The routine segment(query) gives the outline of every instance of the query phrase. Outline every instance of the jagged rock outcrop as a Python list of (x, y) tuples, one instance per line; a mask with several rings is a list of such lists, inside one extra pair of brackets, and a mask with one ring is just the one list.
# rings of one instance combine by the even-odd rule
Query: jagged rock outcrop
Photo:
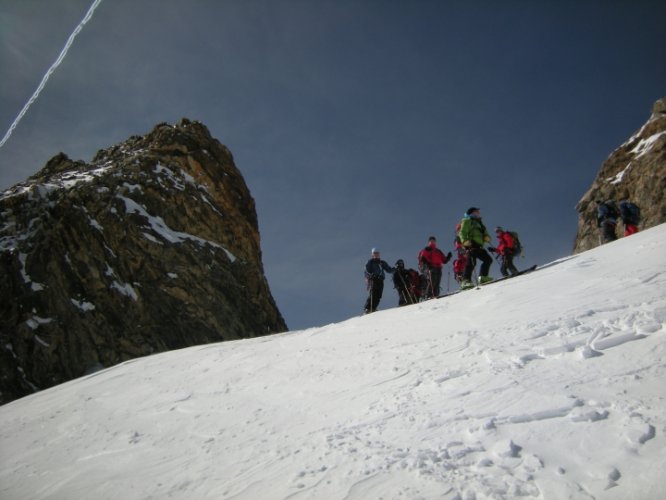
[[(596, 247), (600, 244), (599, 232), (596, 221), (596, 201), (629, 199), (640, 206), (642, 219), (640, 227), (644, 229), (666, 222), (666, 96), (655, 103), (650, 117), (646, 124), (627, 141), (614, 151), (604, 163), (592, 185), (575, 207), (579, 214), (578, 229), (574, 245), (574, 254)], [(623, 231), (619, 224), (618, 235)]]
[(132, 137), (121, 144), (98, 152), (90, 164), (71, 160), (62, 153), (52, 158), (38, 174), (0, 194), (0, 403), (138, 356), (205, 343), (259, 336), (286, 330), (286, 325), (273, 300), (263, 270), (255, 203), (228, 149), (212, 137), (204, 125), (184, 119), (176, 125), (160, 124), (146, 136)]

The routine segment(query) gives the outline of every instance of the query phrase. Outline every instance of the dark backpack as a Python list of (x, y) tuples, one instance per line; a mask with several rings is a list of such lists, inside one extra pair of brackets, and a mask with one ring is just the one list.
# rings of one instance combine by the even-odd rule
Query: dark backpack
[(615, 205), (612, 201), (608, 201), (601, 204), (599, 208), (599, 215), (601, 219), (617, 219), (620, 215)]
[(631, 202), (624, 201), (619, 204), (620, 211), (620, 215), (624, 223), (634, 224), (637, 225), (640, 221), (640, 208), (635, 204)]
[(522, 254), (523, 248), (521, 243), (519, 239), (518, 233), (514, 231), (507, 231), (511, 237), (514, 245), (514, 254)]

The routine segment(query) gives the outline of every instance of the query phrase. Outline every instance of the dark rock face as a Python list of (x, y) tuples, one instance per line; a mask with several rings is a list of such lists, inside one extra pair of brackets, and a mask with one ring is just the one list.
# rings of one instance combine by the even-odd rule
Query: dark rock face
[(52, 158), (38, 174), (0, 194), (0, 404), (30, 393), (138, 356), (199, 344), (266, 335), (288, 329), (273, 300), (264, 275), (254, 201), (228, 149), (212, 137), (204, 125), (184, 119), (176, 125), (160, 124), (150, 133), (99, 152), (90, 164), (70, 160), (62, 153)]
[[(666, 219), (666, 98), (662, 98), (653, 105), (652, 114), (647, 123), (626, 142), (613, 152), (602, 166), (593, 184), (579, 202), (576, 208), (579, 214), (578, 229), (574, 247), (574, 253), (582, 252), (600, 245), (599, 230), (596, 224), (596, 201), (629, 199), (641, 207), (642, 220), (640, 227), (644, 229), (663, 223)], [(618, 236), (624, 230), (619, 223)]]

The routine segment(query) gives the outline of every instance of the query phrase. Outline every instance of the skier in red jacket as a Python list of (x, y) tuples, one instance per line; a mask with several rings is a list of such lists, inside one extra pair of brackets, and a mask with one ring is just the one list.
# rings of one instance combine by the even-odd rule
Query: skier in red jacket
[(451, 251), (446, 256), (437, 246), (435, 237), (431, 236), (426, 247), (419, 252), (418, 256), (419, 268), (426, 277), (426, 288), (424, 291), (424, 298), (430, 298), (437, 297), (440, 292), (440, 286), (442, 275), (442, 268), (452, 257)]
[(496, 235), (498, 240), (498, 244), (495, 250), (501, 258), (501, 265), (500, 272), (505, 277), (509, 275), (509, 271), (513, 275), (520, 273), (513, 263), (513, 258), (516, 253), (516, 246), (513, 237), (509, 232), (498, 226), (495, 230)]

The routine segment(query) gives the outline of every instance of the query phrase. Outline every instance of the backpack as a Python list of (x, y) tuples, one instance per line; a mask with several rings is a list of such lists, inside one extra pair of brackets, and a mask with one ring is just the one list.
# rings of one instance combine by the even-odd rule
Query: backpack
[(514, 248), (514, 254), (521, 254), (522, 256), (523, 249), (522, 245), (519, 239), (518, 233), (514, 231), (507, 231), (511, 237), (513, 242)]
[(619, 204), (621, 219), (626, 223), (633, 224), (637, 225), (640, 221), (640, 209), (635, 203), (624, 201)]
[(420, 275), (417, 271), (413, 269), (409, 269), (410, 290), (414, 296), (418, 299), (421, 295), (420, 291), (421, 289), (421, 284)]
[(468, 257), (465, 253), (459, 253), (457, 259), (453, 263), (454, 277), (458, 282), (462, 281), (462, 277), (466, 266)]
[(610, 200), (605, 202), (601, 203), (598, 214), (600, 219), (617, 219), (620, 215), (613, 201)]

